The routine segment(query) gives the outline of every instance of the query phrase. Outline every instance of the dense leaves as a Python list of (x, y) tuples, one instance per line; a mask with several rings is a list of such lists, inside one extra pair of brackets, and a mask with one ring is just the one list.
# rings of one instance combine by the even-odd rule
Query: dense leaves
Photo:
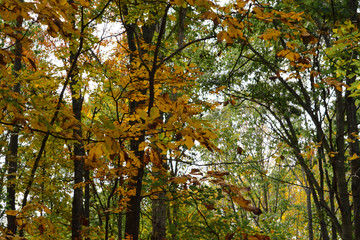
[(358, 239), (360, 235), (359, 157), (357, 99), (360, 87), (357, 80), (359, 41), (357, 1), (262, 1), (240, 0), (225, 3), (208, 0), (112, 1), (28, 1), (2, 0), (0, 6), (0, 160), (1, 238), (10, 239), (166, 239)]

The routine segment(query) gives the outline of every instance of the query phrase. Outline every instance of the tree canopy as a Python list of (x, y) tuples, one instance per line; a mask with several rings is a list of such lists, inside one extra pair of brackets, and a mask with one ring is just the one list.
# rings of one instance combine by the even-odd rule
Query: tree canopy
[(225, 1), (207, 0), (78, 0), (1, 0), (0, 5), (0, 223), (0, 239), (153, 239), (250, 239), (254, 240), (285, 239), (336, 239), (351, 240), (360, 239), (360, 163), (358, 98), (360, 94), (359, 71), (359, 25), (358, 1), (236, 0)]

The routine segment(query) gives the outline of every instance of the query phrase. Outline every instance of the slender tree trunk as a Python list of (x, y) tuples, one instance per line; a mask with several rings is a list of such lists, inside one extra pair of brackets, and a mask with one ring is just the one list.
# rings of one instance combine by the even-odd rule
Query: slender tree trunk
[[(166, 239), (166, 217), (167, 209), (165, 191), (160, 191), (162, 192), (157, 193), (155, 199), (152, 199), (152, 240), (161, 240)], [(157, 177), (161, 183), (161, 184), (165, 184), (164, 178), (161, 176), (166, 176), (166, 174), (164, 174), (164, 169), (158, 170), (160, 171), (153, 174), (157, 174)]]
[[(7, 194), (6, 209), (9, 210), (16, 210), (16, 189), (15, 191), (16, 183), (17, 166), (18, 142), (18, 131), (16, 128), (15, 131), (11, 131), (11, 133), (8, 152), (6, 156), (6, 164), (8, 168), (7, 187)], [(15, 235), (17, 230), (16, 217), (17, 216), (7, 214), (7, 231), (8, 229), (10, 235)]]
[[(142, 184), (144, 172), (143, 160), (144, 156), (144, 151), (139, 151), (139, 144), (145, 141), (144, 135), (143, 135), (137, 139), (135, 139), (130, 141), (130, 150), (134, 152), (135, 156), (141, 161), (141, 166), (137, 170), (137, 174), (131, 178), (129, 186), (130, 189), (135, 189), (135, 195), (131, 196), (130, 197), (126, 214), (125, 231), (125, 237), (135, 240), (139, 239), (140, 214), (141, 200), (141, 196)], [(127, 38), (129, 49), (133, 52), (138, 51), (140, 55), (142, 49), (137, 49), (136, 42), (135, 32), (136, 30), (136, 24), (129, 24), (125, 23), (125, 26), (127, 34)], [(150, 25), (145, 24), (142, 28), (142, 37), (146, 43), (151, 44), (155, 30), (155, 23), (148, 24)], [(153, 90), (151, 90), (151, 85), (153, 88), (154, 82), (154, 78), (156, 69), (154, 69), (155, 65), (153, 65), (152, 71), (148, 74), (149, 88), (149, 107), (148, 111), (150, 114), (150, 110), (154, 101), (153, 96)], [(130, 102), (130, 105), (129, 109), (132, 114), (137, 108), (145, 103), (144, 101), (134, 101), (136, 100)], [(127, 16), (129, 10), (124, 5), (123, 10), (124, 15)], [(131, 53), (130, 58), (130, 62), (134, 61), (134, 57)], [(155, 55), (154, 63), (157, 60)], [(139, 90), (144, 92), (147, 90)]]
[[(85, 166), (85, 177), (84, 175), (86, 185), (85, 186), (84, 206), (84, 214), (83, 212), (84, 218), (83, 225), (87, 227), (91, 226), (90, 225), (90, 196), (91, 198), (90, 191), (90, 172)], [(88, 240), (90, 240), (90, 238), (85, 238)], [(85, 152), (84, 153), (85, 155)]]
[[(351, 161), (351, 184), (353, 203), (353, 207), (354, 215), (353, 213), (354, 221), (355, 235), (355, 239), (360, 239), (360, 158)], [(347, 113), (348, 133), (348, 137), (352, 140), (349, 144), (350, 150), (350, 156), (355, 155), (360, 156), (359, 142), (356, 136), (359, 133), (357, 125), (358, 123), (356, 115), (355, 99), (351, 97), (347, 97)], [(350, 85), (350, 81), (348, 84)]]
[[(143, 173), (144, 175), (144, 165), (137, 169), (137, 173), (131, 179), (129, 186), (130, 189), (135, 189), (135, 195), (131, 196), (130, 197), (126, 214), (125, 231), (125, 237), (126, 237), (132, 240), (138, 240), (139, 233), (140, 219), (141, 196)], [(126, 25), (128, 43), (130, 51), (136, 51), (135, 32), (135, 24)], [(143, 156), (143, 151), (139, 151), (139, 147), (140, 143), (144, 141), (144, 136), (140, 136), (138, 140), (130, 140), (130, 149), (134, 152), (136, 157), (142, 162)], [(138, 105), (144, 103), (141, 101), (132, 101), (130, 104), (130, 112), (135, 112)], [(133, 62), (133, 56), (130, 56), (130, 61)]]
[[(360, 239), (360, 159), (355, 159), (351, 161), (351, 184), (353, 203), (353, 210), (355, 239)], [(357, 125), (358, 123), (356, 114), (356, 110), (355, 99), (349, 96), (351, 92), (346, 90), (346, 110), (347, 114), (348, 134), (348, 138), (352, 140), (349, 143), (349, 147), (350, 157), (355, 155), (360, 156), (359, 142), (357, 137), (356, 137), (359, 133)], [(348, 79), (347, 84), (350, 85), (354, 82), (354, 79)]]
[[(19, 130), (15, 127), (13, 131), (10, 132), (10, 138), (8, 151), (6, 155), (6, 166), (8, 167), (7, 172), (7, 190), (6, 209), (11, 210), (16, 210), (16, 182), (18, 155), (18, 136)], [(23, 49), (20, 40), (17, 40), (15, 46), (15, 55), (13, 73), (14, 77), (17, 78), (22, 67), (22, 53)], [(11, 235), (15, 235), (17, 231), (16, 216), (7, 214), (7, 229)], [(23, 21), (23, 17), (19, 16), (16, 21), (17, 28), (21, 28)], [(20, 83), (16, 83), (13, 88), (13, 92), (20, 94)]]
[[(161, 192), (156, 194), (157, 198), (152, 200), (152, 240), (159, 240), (166, 239), (166, 227), (167, 209), (165, 192)], [(186, 8), (180, 7), (178, 23), (178, 49), (184, 45), (185, 30)], [(177, 95), (171, 91), (171, 99), (175, 102), (177, 98)], [(160, 177), (165, 175), (158, 176), (160, 182), (164, 183), (164, 179)], [(165, 168), (167, 164), (164, 164), (163, 167)]]
[[(80, 185), (84, 183), (83, 176), (84, 178), (84, 160), (85, 152), (83, 147), (81, 143), (75, 143), (74, 146), (73, 156), (74, 164), (74, 191), (72, 207), (72, 239), (82, 239), (81, 230), (81, 225), (87, 221), (84, 219), (83, 198), (83, 186)], [(73, 112), (77, 120), (81, 123), (81, 116), (83, 98), (79, 97), (75, 97), (76, 91), (75, 93), (74, 87), (75, 81), (73, 81), (71, 85), (72, 98)], [(82, 133), (80, 125), (78, 130), (74, 130), (74, 136), (76, 133), (81, 139)]]
[(347, 187), (348, 187), (345, 174), (345, 150), (344, 137), (345, 133), (344, 129), (345, 123), (345, 112), (344, 99), (341, 91), (336, 90), (336, 138), (337, 152), (334, 158), (334, 168), (336, 179), (337, 189), (337, 193), (342, 222), (341, 236), (343, 240), (352, 240), (352, 234), (351, 211), (349, 199), (349, 193)]
[(312, 213), (311, 196), (311, 191), (310, 189), (306, 189), (306, 199), (307, 207), (308, 225), (308, 230), (309, 240), (313, 240), (314, 239), (313, 232), (313, 224)]
[[(132, 177), (133, 184), (130, 185), (130, 188), (135, 188), (136, 192), (134, 196), (131, 196), (129, 202), (128, 201), (129, 208), (128, 206), (126, 216), (125, 231), (125, 237), (130, 239), (131, 240), (138, 240), (139, 238), (140, 215), (141, 198), (142, 180), (144, 172), (144, 168), (139, 168), (136, 176)], [(135, 141), (137, 142), (133, 143), (133, 147), (137, 147), (138, 148), (139, 143), (136, 143), (139, 141)], [(136, 154), (140, 154), (138, 150)]]
[[(353, 210), (355, 239), (360, 239), (360, 158), (351, 161), (351, 184), (353, 203)], [(357, 115), (356, 116), (356, 111), (355, 98), (348, 96), (352, 93), (350, 91), (346, 91), (347, 120), (348, 128), (348, 137), (352, 140), (349, 144), (350, 150), (350, 156), (356, 155), (360, 156), (359, 142), (357, 137), (355, 136), (359, 134)], [(360, 25), (357, 10), (359, 5), (358, 0), (349, 0), (349, 9), (351, 12), (350, 20), (360, 28)], [(355, 78), (347, 78), (347, 85), (351, 86), (351, 85), (355, 80)], [(356, 59), (360, 53), (356, 52), (354, 58)]]
[[(89, 188), (87, 188), (87, 192), (85, 193), (88, 198), (85, 202), (85, 209), (83, 201), (84, 199), (83, 187), (85, 174), (84, 159), (85, 155), (85, 151), (82, 142), (77, 142), (74, 144), (73, 155), (72, 157), (74, 162), (74, 189), (72, 205), (72, 240), (78, 240), (83, 239), (82, 232), (82, 225), (88, 225), (89, 221), (89, 198), (90, 200)], [(78, 139), (82, 139), (82, 127), (81, 129), (82, 116), (81, 118), (83, 102), (83, 97), (81, 93), (81, 88), (77, 87), (79, 75), (78, 74), (77, 65), (75, 65), (75, 71), (73, 71), (69, 77), (70, 81), (70, 86), (72, 101), (72, 110), (75, 118), (78, 122), (77, 128), (73, 130), (74, 138)], [(70, 42), (70, 63), (74, 63), (76, 54), (74, 48), (73, 42)], [(75, 16), (73, 16), (73, 24), (75, 27)], [(69, 3), (73, 3), (73, 0), (68, 0)], [(81, 12), (83, 9), (81, 6)], [(81, 23), (84, 21), (81, 19)], [(83, 17), (83, 14), (80, 16)]]

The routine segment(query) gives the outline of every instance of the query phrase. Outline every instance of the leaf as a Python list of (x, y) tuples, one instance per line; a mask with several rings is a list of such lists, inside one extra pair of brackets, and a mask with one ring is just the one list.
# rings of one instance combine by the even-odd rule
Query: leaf
[(188, 149), (191, 149), (194, 145), (194, 139), (193, 141), (192, 137), (188, 136), (184, 136), (184, 143)]
[(216, 209), (213, 204), (211, 204), (203, 202), (202, 204), (209, 210), (215, 210)]
[(190, 174), (195, 175), (203, 175), (200, 171), (199, 169), (191, 169), (191, 170)]
[(178, 20), (177, 19), (176, 16), (172, 15), (168, 15), (169, 20), (174, 21)]
[(350, 161), (355, 160), (360, 158), (360, 156), (359, 156), (355, 153), (349, 158), (347, 159)]
[(279, 36), (281, 35), (281, 32), (279, 30), (275, 29), (267, 29), (265, 33), (259, 36), (259, 38), (266, 40), (272, 40), (277, 41)]
[(217, 36), (218, 41), (220, 42), (224, 40), (226, 41), (226, 43), (231, 45), (233, 44), (233, 40), (230, 36), (228, 32), (224, 31), (222, 31), (218, 33)]
[(234, 236), (236, 232), (232, 233), (227, 233), (226, 237), (225, 235), (225, 240), (229, 240), (233, 239)]
[(182, 184), (187, 183), (185, 182), (189, 179), (185, 176), (181, 176), (183, 177), (175, 177), (170, 180), (176, 184)]
[(241, 207), (245, 210), (251, 212), (252, 212), (256, 215), (259, 215), (263, 212), (258, 208), (250, 205), (251, 202), (250, 201), (245, 199), (242, 195), (231, 195), (230, 193), (230, 195), (234, 202), (235, 202)]
[(90, 2), (87, 0), (78, 0), (80, 1), (80, 5), (84, 7), (89, 7), (90, 6)]
[(19, 214), (19, 211), (15, 210), (8, 210), (4, 213), (8, 214), (6, 215), (15, 216)]

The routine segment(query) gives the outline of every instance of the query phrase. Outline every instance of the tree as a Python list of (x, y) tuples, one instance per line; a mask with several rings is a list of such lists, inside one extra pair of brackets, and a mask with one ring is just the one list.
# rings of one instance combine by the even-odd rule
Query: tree
[[(6, 200), (2, 207), (1, 227), (4, 238), (23, 237), (31, 239), (110, 239), (117, 238), (140, 239), (146, 237), (156, 239), (232, 239), (236, 238), (279, 239), (301, 236), (328, 239), (351, 239), (358, 236), (358, 170), (357, 101), (357, 50), (358, 33), (355, 17), (356, 2), (274, 1), (239, 1), (223, 4), (208, 0), (140, 1), (23, 1), (3, 0), (0, 6), (1, 31), (0, 58), (0, 112), (1, 154), (6, 157), (6, 165), (1, 165), (0, 183), (6, 183), (0, 193)], [(218, 102), (210, 100), (205, 96), (218, 96)], [(307, 212), (308, 219), (298, 217)], [(306, 194), (307, 202), (300, 197)], [(295, 227), (286, 232), (289, 225)]]
[[(346, 10), (334, 15), (336, 7), (333, 2), (329, 5), (325, 3), (321, 4), (310, 2), (292, 4), (280, 3), (267, 6), (255, 6), (252, 10), (254, 14), (254, 20), (259, 28), (265, 27), (255, 39), (252, 31), (238, 42), (238, 55), (228, 69), (220, 84), (235, 86), (229, 91), (230, 97), (252, 102), (258, 106), (264, 108), (268, 114), (268, 122), (279, 138), (292, 148), (296, 163), (300, 164), (305, 172), (320, 219), (322, 238), (329, 239), (329, 230), (326, 223), (328, 217), (332, 222), (332, 238), (336, 239), (338, 233), (342, 239), (353, 239), (352, 219), (355, 215), (350, 209), (350, 194), (347, 184), (347, 161), (355, 158), (348, 157), (344, 136), (351, 127), (345, 128), (351, 122), (357, 122), (352, 101), (348, 94), (344, 95), (346, 85), (339, 76), (334, 74), (334, 64), (323, 64), (323, 59), (327, 59), (326, 53), (322, 50), (324, 45), (329, 48), (337, 43), (329, 30), (335, 27), (330, 21), (322, 20), (328, 18), (343, 21), (350, 16)], [(309, 161), (304, 157), (307, 148), (302, 129), (310, 121), (310, 135), (316, 147), (316, 154), (317, 162)], [(326, 8), (325, 16), (321, 19), (314, 13), (311, 17), (296, 10), (305, 8), (309, 11)], [(252, 76), (241, 75), (242, 71), (248, 71), (252, 69)], [(345, 123), (345, 112), (351, 114)], [(336, 212), (336, 205), (340, 210), (340, 216)], [(304, 22), (308, 23), (306, 28), (302, 27)], [(348, 141), (357, 146), (355, 140)], [(313, 170), (314, 166), (318, 167), (318, 172)], [(327, 203), (325, 195), (331, 199)], [(286, 13), (284, 9), (293, 9)], [(336, 103), (332, 100), (336, 97)]]

